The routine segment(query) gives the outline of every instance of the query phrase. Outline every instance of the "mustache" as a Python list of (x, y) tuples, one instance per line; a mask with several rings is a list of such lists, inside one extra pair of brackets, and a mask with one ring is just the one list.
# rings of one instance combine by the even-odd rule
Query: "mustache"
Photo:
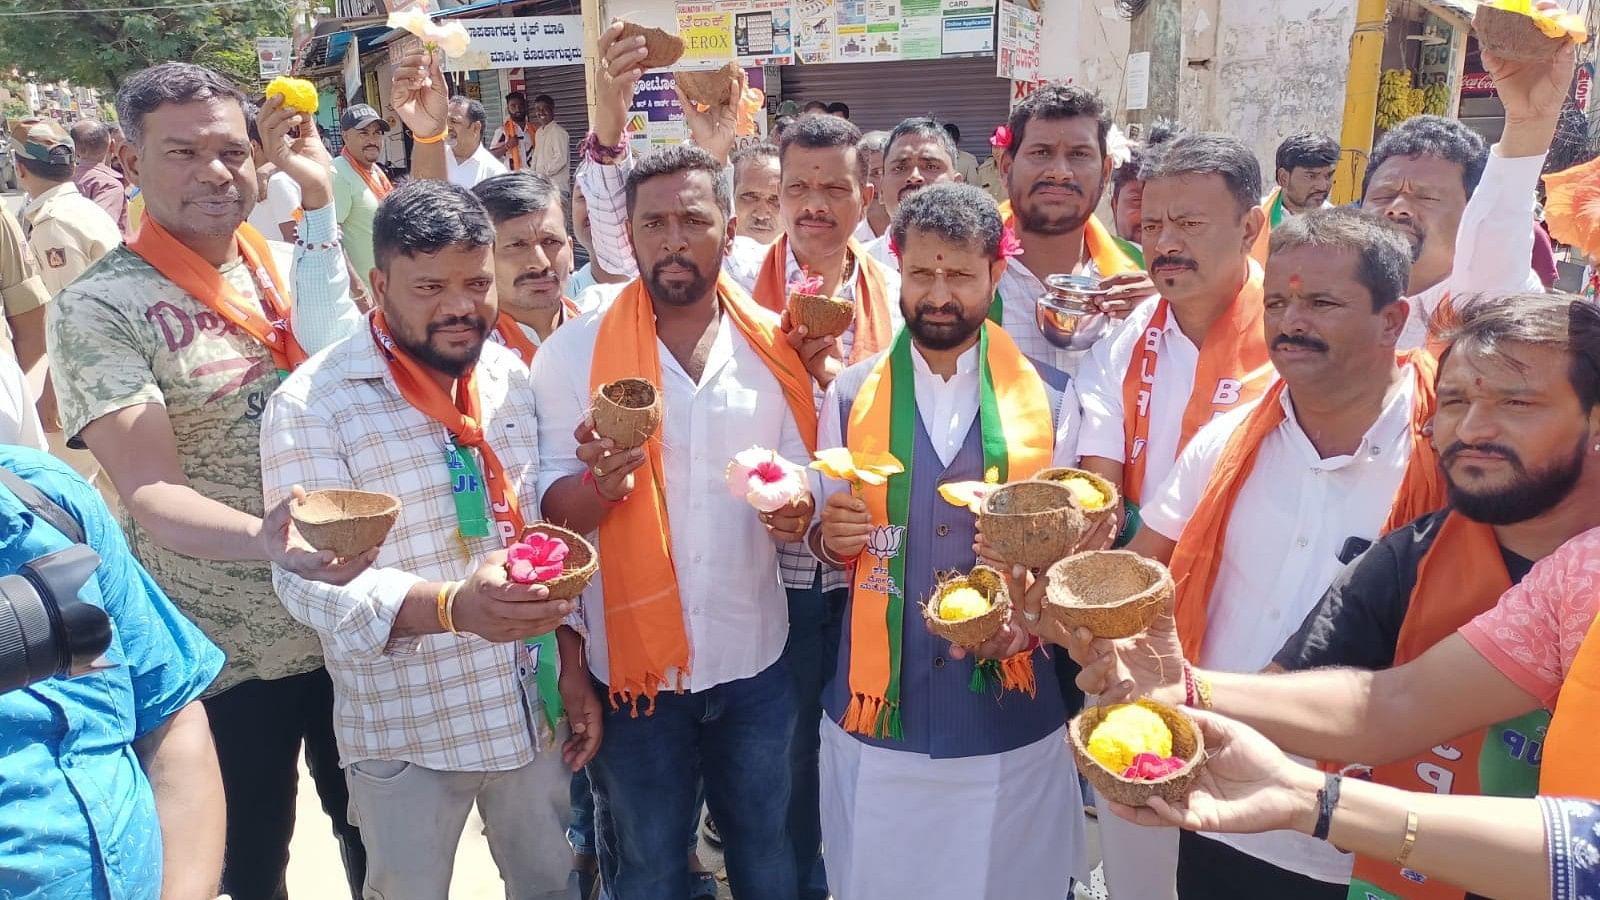
[(823, 214), (807, 214), (799, 216), (796, 220), (796, 225), (813, 224), (818, 224), (832, 226), (837, 224), (836, 220), (831, 216)]
[(541, 281), (555, 280), (555, 272), (551, 269), (525, 272), (516, 277), (513, 282), (514, 287), (519, 287), (532, 282)]
[(1441, 462), (1449, 466), (1461, 453), (1470, 451), (1475, 452), (1499, 455), (1515, 468), (1520, 471), (1524, 468), (1521, 459), (1515, 451), (1503, 445), (1487, 443), (1468, 444), (1459, 440), (1448, 445), (1440, 455)]
[(1306, 335), (1289, 335), (1281, 334), (1272, 341), (1271, 348), (1275, 350), (1284, 347), (1300, 347), (1321, 352), (1327, 352), (1330, 348), (1326, 343), (1319, 339)]
[(445, 329), (465, 326), (474, 329), (481, 335), (487, 333), (487, 322), (480, 316), (455, 316), (440, 321), (428, 323), (427, 334), (431, 336)]
[(1198, 262), (1191, 258), (1176, 254), (1160, 255), (1151, 262), (1149, 268), (1153, 269), (1166, 267), (1179, 267), (1194, 270), (1198, 269)]
[(653, 276), (659, 277), (660, 273), (668, 266), (677, 266), (685, 269), (699, 276), (700, 270), (696, 263), (686, 255), (678, 254), (671, 254), (657, 261), (651, 271)]
[(217, 193), (210, 193), (194, 196), (189, 199), (190, 202), (208, 202), (218, 200), (225, 200), (231, 202), (239, 202), (242, 198), (240, 192), (235, 188), (229, 188)]
[(917, 307), (915, 311), (915, 318), (920, 319), (930, 315), (947, 315), (960, 318), (963, 314), (963, 310), (959, 304), (951, 302), (937, 306), (926, 305)]
[(1029, 190), (1028, 194), (1030, 197), (1043, 190), (1048, 189), (1066, 190), (1075, 193), (1080, 196), (1084, 196), (1084, 192), (1082, 188), (1073, 183), (1048, 181), (1038, 181)]

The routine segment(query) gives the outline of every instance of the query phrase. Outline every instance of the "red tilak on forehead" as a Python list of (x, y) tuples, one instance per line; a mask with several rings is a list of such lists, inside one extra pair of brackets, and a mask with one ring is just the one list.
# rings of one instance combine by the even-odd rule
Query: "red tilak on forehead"
[(942, 253), (940, 254), (936, 254), (936, 260), (938, 261), (942, 261), (944, 257), (943, 257)]
[(1292, 291), (1300, 291), (1303, 285), (1303, 280), (1299, 274), (1295, 274), (1290, 276), (1289, 285)]

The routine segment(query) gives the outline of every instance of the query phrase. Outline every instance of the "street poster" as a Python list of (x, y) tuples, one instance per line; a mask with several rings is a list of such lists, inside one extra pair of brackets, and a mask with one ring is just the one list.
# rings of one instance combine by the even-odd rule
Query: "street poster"
[(1038, 79), (1042, 17), (1040, 13), (1011, 0), (1000, 0), (997, 60), (997, 76), (1017, 81), (1032, 82)]
[(942, 56), (973, 55), (993, 52), (996, 17), (993, 0), (941, 0)]
[(901, 19), (899, 38), (901, 59), (912, 60), (938, 59), (942, 54), (941, 9), (940, 0), (901, 0)]
[(687, 68), (713, 67), (735, 59), (741, 67), (793, 64), (795, 55), (794, 26), (794, 10), (791, 0), (727, 0), (715, 2), (678, 3), (676, 9), (679, 36), (685, 41)]
[(258, 37), (255, 42), (259, 67), (260, 80), (267, 81), (277, 76), (289, 74), (292, 68), (293, 56), (292, 39), (287, 37)]
[(583, 35), (582, 15), (467, 19), (460, 20), (470, 38), (467, 52), (459, 58), (446, 58), (445, 70), (450, 72), (543, 67), (583, 64)]
[[(674, 72), (662, 70), (647, 73), (639, 80), (628, 116), (626, 132), (635, 154), (640, 154), (654, 147), (681, 143), (689, 138), (676, 93)], [(761, 89), (765, 88), (764, 69), (759, 66), (745, 69), (751, 87)], [(766, 121), (764, 115), (757, 115), (757, 122), (764, 132)]]
[(795, 14), (794, 49), (798, 60), (803, 63), (828, 63), (834, 61), (835, 15), (835, 0), (797, 0)]
[(678, 4), (677, 13), (677, 32), (685, 47), (683, 61), (691, 68), (697, 63), (719, 65), (733, 59), (733, 15), (715, 3)]

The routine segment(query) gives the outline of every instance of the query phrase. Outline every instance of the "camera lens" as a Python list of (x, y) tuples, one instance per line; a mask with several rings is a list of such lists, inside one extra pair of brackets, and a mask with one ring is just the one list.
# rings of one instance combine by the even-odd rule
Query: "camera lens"
[(109, 645), (111, 636), (110, 621), (104, 610), (78, 599), (78, 593), (100, 564), (99, 556), (87, 546), (76, 545), (25, 564), (19, 573), (0, 577), (0, 693), (22, 687), (47, 678), (76, 676), (99, 667), (98, 659)]

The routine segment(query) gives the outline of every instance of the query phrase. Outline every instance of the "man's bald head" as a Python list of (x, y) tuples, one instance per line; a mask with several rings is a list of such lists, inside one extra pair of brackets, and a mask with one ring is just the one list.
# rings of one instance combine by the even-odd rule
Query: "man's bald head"
[(110, 145), (110, 133), (107, 127), (97, 120), (85, 119), (77, 122), (71, 127), (70, 132), (78, 158), (82, 162), (93, 165), (105, 162), (109, 153)]

